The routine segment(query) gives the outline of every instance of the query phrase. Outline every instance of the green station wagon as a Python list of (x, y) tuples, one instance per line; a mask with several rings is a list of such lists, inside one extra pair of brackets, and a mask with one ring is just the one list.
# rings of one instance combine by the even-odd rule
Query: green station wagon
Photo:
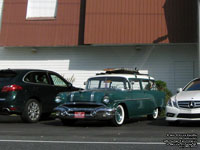
[(56, 116), (61, 119), (64, 125), (70, 124), (76, 121), (81, 119), (88, 120), (110, 120), (114, 126), (119, 126), (123, 124), (125, 120), (130, 118), (139, 117), (146, 115), (149, 117), (147, 118), (156, 119), (159, 113), (165, 106), (164, 100), (166, 95), (162, 92), (156, 90), (155, 86), (155, 82), (154, 78), (149, 76), (145, 74), (141, 74), (137, 71), (133, 71), (121, 69), (116, 70), (107, 71), (106, 73), (102, 73), (94, 77), (89, 78), (86, 84), (86, 89), (82, 91), (72, 92), (63, 92), (58, 94), (55, 101), (61, 104), (55, 108)]

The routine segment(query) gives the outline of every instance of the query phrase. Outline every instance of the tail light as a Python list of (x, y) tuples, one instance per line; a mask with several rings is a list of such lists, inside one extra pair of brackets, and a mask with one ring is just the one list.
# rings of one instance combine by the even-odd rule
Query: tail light
[(13, 84), (15, 85), (8, 85), (3, 87), (1, 91), (2, 92), (6, 92), (15, 91), (19, 91), (23, 89), (21, 86), (17, 85)]

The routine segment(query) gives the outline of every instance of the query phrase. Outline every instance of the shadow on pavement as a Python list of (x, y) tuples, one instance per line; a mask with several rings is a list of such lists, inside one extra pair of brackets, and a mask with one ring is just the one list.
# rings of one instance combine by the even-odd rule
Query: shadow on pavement
[[(81, 127), (115, 127), (108, 121), (99, 121), (83, 120), (79, 120), (77, 121), (73, 124), (69, 125), (64, 125), (66, 126)], [(147, 120), (146, 118), (139, 118), (135, 119), (130, 119), (126, 120), (124, 124), (121, 127), (129, 125), (134, 125), (136, 123)], [(57, 126), (64, 126), (60, 120), (58, 119), (57, 119), (53, 121), (44, 122), (42, 123), (46, 125)]]
[(152, 121), (148, 123), (148, 125), (159, 126), (167, 126), (171, 127), (169, 126), (174, 127), (188, 127), (186, 128), (191, 127), (200, 127), (200, 121), (180, 121), (175, 124), (171, 125), (173, 124), (168, 124), (168, 122), (164, 120), (166, 119), (164, 118), (160, 118), (156, 120), (152, 120)]
[[(24, 123), (21, 119), (21, 117), (17, 115), (7, 116), (9, 115), (0, 115), (0, 123)], [(48, 121), (53, 120), (55, 119), (51, 117), (48, 117), (40, 119), (40, 121)]]
[(42, 123), (46, 125), (57, 126), (67, 126), (71, 127), (69, 126), (78, 127), (112, 127), (110, 123), (107, 121), (91, 121), (79, 120), (72, 124), (68, 125), (63, 125), (63, 123), (58, 119), (57, 119), (53, 121), (44, 122)]
[(10, 116), (4, 115), (0, 115), (0, 123), (22, 123), (22, 121), (20, 117), (21, 116)]

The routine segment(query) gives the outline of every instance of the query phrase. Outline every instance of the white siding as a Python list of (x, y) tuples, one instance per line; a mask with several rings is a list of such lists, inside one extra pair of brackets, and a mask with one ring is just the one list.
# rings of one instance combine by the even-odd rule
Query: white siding
[(2, 16), (3, 6), (4, 0), (0, 0), (0, 30), (1, 28), (2, 20)]
[(73, 75), (75, 79), (74, 85), (76, 86), (83, 87), (83, 82), (87, 80), (88, 77), (95, 75), (95, 73), (99, 72), (105, 68), (117, 68), (121, 67), (130, 68), (136, 68), (143, 70), (148, 70), (150, 75), (154, 77), (157, 80), (162, 80), (167, 82), (169, 89), (174, 93), (178, 87), (186, 84), (189, 80), (195, 77), (197, 73), (197, 45), (193, 44), (189, 45), (172, 45), (168, 46), (164, 45), (158, 46), (141, 46), (141, 50), (135, 50), (135, 46), (87, 46), (79, 47), (57, 48), (39, 48), (35, 51), (30, 48), (0, 48), (0, 69), (5, 68), (32, 68), (47, 69), (55, 71), (61, 74), (66, 78), (71, 78)]

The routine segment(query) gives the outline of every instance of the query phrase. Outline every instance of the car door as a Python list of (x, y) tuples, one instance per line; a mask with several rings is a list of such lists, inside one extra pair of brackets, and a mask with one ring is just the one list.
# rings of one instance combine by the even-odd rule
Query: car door
[(136, 117), (148, 114), (149, 112), (152, 113), (152, 104), (151, 95), (149, 95), (144, 89), (143, 91), (142, 82), (140, 79), (130, 79), (130, 83), (132, 84), (131, 90), (128, 93), (128, 97), (129, 101), (127, 101), (127, 105), (129, 112), (129, 116), (132, 117)]
[(53, 101), (55, 96), (54, 87), (52, 87), (52, 86), (46, 71), (31, 71), (33, 72), (29, 72), (24, 78), (24, 82), (27, 82), (26, 87), (29, 99), (32, 98), (37, 100), (40, 102), (42, 109), (42, 113), (49, 112), (51, 111), (51, 108), (49, 104), (52, 100)]
[(144, 97), (145, 97), (141, 87), (140, 81), (137, 79), (131, 81), (132, 86), (131, 89), (126, 93), (128, 93), (126, 99), (127, 99), (126, 104), (128, 108), (129, 116), (131, 117), (135, 117), (143, 115), (144, 114), (143, 110), (144, 112), (143, 105), (143, 101)]
[(148, 90), (146, 92), (154, 96), (155, 101), (156, 105), (156, 107), (161, 107), (161, 108), (165, 106), (165, 93), (157, 90), (155, 81), (151, 80), (150, 79), (151, 84), (151, 88)]
[(151, 91), (152, 86), (152, 82), (151, 84), (150, 80), (146, 79), (142, 79), (141, 81), (142, 89), (146, 98), (147, 99), (143, 102), (144, 108), (144, 114), (149, 114), (153, 112), (153, 111), (156, 107), (156, 103), (154, 95)]

